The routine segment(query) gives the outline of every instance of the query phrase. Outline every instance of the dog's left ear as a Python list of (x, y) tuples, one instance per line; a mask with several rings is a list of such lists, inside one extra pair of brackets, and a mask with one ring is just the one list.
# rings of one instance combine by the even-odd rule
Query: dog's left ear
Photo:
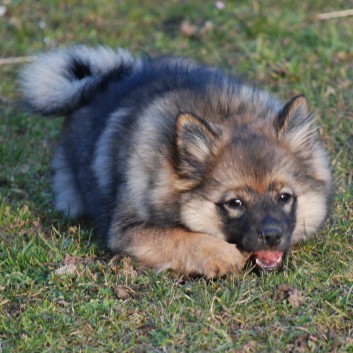
[(290, 100), (287, 104), (285, 104), (274, 120), (274, 126), (278, 139), (282, 139), (285, 140), (294, 152), (302, 153), (310, 153), (310, 145), (313, 140), (316, 140), (316, 130), (314, 126), (314, 120), (313, 116), (310, 112), (308, 102), (304, 95), (299, 95)]
[(202, 119), (195, 116), (189, 113), (183, 113), (178, 116), (176, 124), (176, 142), (179, 164), (179, 172), (182, 176), (196, 180), (200, 179), (205, 168), (208, 160), (212, 153), (213, 148), (217, 140), (217, 136), (208, 123)]

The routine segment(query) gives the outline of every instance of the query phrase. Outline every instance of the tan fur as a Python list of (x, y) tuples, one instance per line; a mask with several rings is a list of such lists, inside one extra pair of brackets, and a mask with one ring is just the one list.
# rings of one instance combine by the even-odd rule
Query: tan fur
[(203, 233), (190, 232), (182, 228), (170, 228), (166, 229), (144, 226), (129, 229), (127, 236), (130, 242), (126, 249), (127, 251), (144, 265), (161, 270), (171, 269), (178, 272), (190, 274), (201, 274), (208, 278), (224, 275), (229, 272), (237, 272), (242, 269), (247, 259), (247, 255), (241, 254), (235, 245), (226, 242)]
[(212, 202), (196, 198), (192, 198), (191, 200), (187, 201), (182, 205), (180, 213), (181, 213), (181, 218), (183, 222), (187, 227), (195, 232), (200, 232), (209, 234), (217, 238), (225, 240), (225, 237), (222, 231), (222, 224), (218, 217), (215, 204)]
[(326, 214), (325, 201), (323, 195), (313, 192), (308, 192), (304, 195), (298, 197), (298, 204), (297, 221), (296, 226), (293, 232), (293, 244), (298, 242), (306, 239), (313, 235), (322, 221)]

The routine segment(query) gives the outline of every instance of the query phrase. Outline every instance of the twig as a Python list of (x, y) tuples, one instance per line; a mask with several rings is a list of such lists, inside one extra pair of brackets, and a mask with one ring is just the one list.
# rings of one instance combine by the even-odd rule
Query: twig
[(26, 56), (24, 57), (0, 58), (0, 66), (3, 65), (16, 64), (20, 63), (24, 63), (29, 62), (33, 60), (33, 56)]
[(324, 20), (336, 18), (351, 16), (353, 16), (353, 9), (347, 9), (349, 10), (336, 11), (325, 13), (318, 14), (317, 17), (320, 20)]

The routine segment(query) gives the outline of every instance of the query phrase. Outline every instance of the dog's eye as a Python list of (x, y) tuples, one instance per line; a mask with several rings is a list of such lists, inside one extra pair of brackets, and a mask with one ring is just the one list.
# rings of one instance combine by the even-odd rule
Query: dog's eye
[(281, 193), (279, 196), (279, 202), (284, 204), (289, 202), (292, 198), (292, 195), (288, 193)]
[(225, 206), (226, 206), (232, 209), (238, 209), (245, 205), (244, 204), (242, 201), (243, 200), (238, 199), (234, 198), (236, 199), (231, 199), (225, 202)]

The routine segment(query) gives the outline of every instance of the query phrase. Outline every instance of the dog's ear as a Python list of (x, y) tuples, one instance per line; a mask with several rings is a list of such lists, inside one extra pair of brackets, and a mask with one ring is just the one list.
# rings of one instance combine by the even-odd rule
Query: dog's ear
[(290, 100), (279, 112), (274, 121), (274, 126), (278, 139), (282, 139), (286, 141), (294, 153), (306, 153), (310, 152), (310, 146), (315, 139), (316, 141), (316, 129), (315, 129), (313, 116), (310, 112), (307, 100), (304, 95), (299, 95)]
[(176, 143), (179, 165), (179, 173), (184, 177), (199, 180), (204, 170), (208, 160), (212, 153), (213, 147), (217, 139), (217, 135), (212, 129), (207, 122), (189, 113), (183, 113), (178, 116), (176, 124)]

